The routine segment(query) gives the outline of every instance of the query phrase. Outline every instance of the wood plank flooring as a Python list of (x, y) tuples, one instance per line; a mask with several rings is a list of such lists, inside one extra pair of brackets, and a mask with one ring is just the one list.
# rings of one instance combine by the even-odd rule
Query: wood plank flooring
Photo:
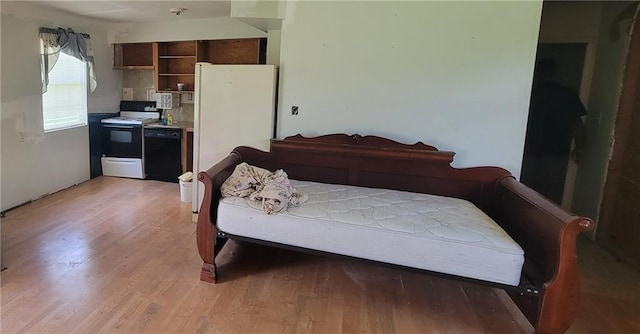
[[(181, 203), (178, 184), (104, 177), (100, 177), (8, 212), (1, 225), (3, 254), (7, 269), (1, 273), (0, 333), (272, 333), (531, 333), (533, 329), (501, 290), (348, 260), (323, 257), (230, 241), (219, 256), (220, 283), (214, 285), (199, 281), (200, 259), (197, 254), (190, 203)], [(569, 333), (640, 333), (640, 275), (612, 258), (590, 242), (582, 239), (580, 249), (583, 293), (578, 318)]]

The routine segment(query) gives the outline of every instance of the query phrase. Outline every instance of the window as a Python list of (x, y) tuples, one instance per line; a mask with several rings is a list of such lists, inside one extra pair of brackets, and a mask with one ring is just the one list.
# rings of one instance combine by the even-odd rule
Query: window
[(54, 131), (74, 127), (87, 125), (87, 97), (88, 93), (87, 84), (87, 64), (60, 51), (59, 57), (53, 68), (49, 73), (49, 84), (47, 88), (47, 92), (43, 94), (43, 106), (44, 128), (45, 132)]

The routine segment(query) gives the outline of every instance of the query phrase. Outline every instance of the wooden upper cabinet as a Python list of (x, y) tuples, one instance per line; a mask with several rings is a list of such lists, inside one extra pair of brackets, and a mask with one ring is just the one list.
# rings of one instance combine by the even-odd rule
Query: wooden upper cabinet
[(207, 62), (214, 64), (264, 64), (266, 59), (266, 39), (252, 38), (254, 39), (232, 39), (218, 40), (198, 41), (198, 61)]
[(154, 70), (153, 43), (126, 43), (124, 44), (114, 44), (113, 49), (114, 53), (113, 58), (113, 69), (136, 70)]
[(177, 91), (177, 83), (184, 83), (184, 92), (191, 92), (194, 90), (195, 74), (195, 66), (197, 59), (197, 41), (180, 41), (178, 42), (162, 42), (154, 43), (153, 51), (156, 70), (155, 81), (155, 87), (159, 92)]
[(216, 40), (190, 41), (162, 42), (153, 43), (153, 64), (156, 70), (154, 83), (157, 91), (162, 92), (177, 92), (177, 83), (184, 83), (184, 92), (193, 92), (195, 88), (195, 62), (207, 62), (215, 64), (266, 64), (266, 38), (252, 38), (250, 39), (238, 39)]

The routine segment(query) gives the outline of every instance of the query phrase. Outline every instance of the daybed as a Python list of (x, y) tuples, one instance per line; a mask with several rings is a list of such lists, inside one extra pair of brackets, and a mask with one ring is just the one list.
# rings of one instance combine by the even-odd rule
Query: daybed
[[(298, 135), (281, 140), (272, 140), (270, 153), (240, 146), (207, 171), (198, 173), (198, 180), (204, 183), (205, 192), (197, 223), (197, 245), (202, 260), (201, 281), (216, 282), (215, 258), (228, 238), (244, 240), (305, 251), (358, 258), (484, 284), (505, 289), (539, 333), (562, 333), (570, 327), (578, 307), (579, 283), (575, 243), (579, 234), (592, 228), (593, 224), (588, 218), (572, 215), (518, 181), (506, 170), (496, 167), (454, 168), (450, 166), (455, 153), (441, 151), (422, 143), (407, 145), (379, 137), (336, 135), (307, 138)], [(244, 199), (222, 198), (220, 187), (241, 161), (270, 170), (283, 169), (301, 190), (310, 192), (311, 202), (284, 214), (267, 215), (245, 204)], [(469, 226), (468, 220), (486, 220), (497, 225)], [(333, 192), (338, 199), (347, 196), (346, 202), (335, 202), (335, 197), (327, 201), (327, 194)], [(416, 211), (415, 215), (396, 219), (405, 209)], [(448, 253), (442, 245), (449, 242), (454, 248)], [(361, 250), (363, 244), (373, 245)], [(365, 217), (361, 222), (355, 217)]]

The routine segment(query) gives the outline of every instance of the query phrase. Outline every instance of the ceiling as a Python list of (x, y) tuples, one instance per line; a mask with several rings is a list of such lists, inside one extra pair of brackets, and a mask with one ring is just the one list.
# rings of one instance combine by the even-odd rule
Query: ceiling
[[(34, 1), (28, 0), (24, 1), (43, 6), (53, 8), (66, 12), (91, 18), (109, 22), (144, 22), (168, 20), (189, 19), (197, 19), (217, 17), (229, 17), (231, 4), (229, 0), (176, 1), (152, 1), (142, 0), (132, 1), (84, 0), (60, 1), (56, 0), (40, 1)], [(187, 8), (180, 16), (170, 12), (170, 8)]]

